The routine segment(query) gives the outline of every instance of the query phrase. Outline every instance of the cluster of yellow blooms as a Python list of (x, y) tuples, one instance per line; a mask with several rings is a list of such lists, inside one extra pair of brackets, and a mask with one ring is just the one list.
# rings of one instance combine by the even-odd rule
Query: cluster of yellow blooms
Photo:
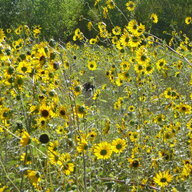
[[(22, 25), (15, 29), (0, 30), (0, 134), (1, 146), (0, 167), (2, 171), (0, 175), (0, 191), (25, 191), (94, 191), (112, 190), (103, 180), (111, 183), (115, 191), (149, 191), (156, 190), (175, 191), (184, 190), (189, 186), (192, 169), (192, 164), (190, 159), (192, 151), (192, 87), (191, 40), (184, 34), (180, 35), (181, 40), (174, 49), (168, 45), (164, 46), (163, 41), (151, 34), (147, 33), (146, 26), (132, 18), (124, 27), (114, 26), (111, 32), (103, 21), (93, 24), (90, 20), (87, 25), (89, 30), (97, 29), (98, 33), (95, 38), (87, 39), (80, 29), (76, 29), (73, 37), (73, 41), (82, 41), (84, 45), (80, 46), (72, 42), (62, 45), (53, 40), (47, 41), (38, 40), (41, 30), (40, 25), (30, 29), (27, 25)], [(103, 17), (107, 17), (108, 12), (116, 7), (115, 1), (107, 0), (106, 5), (103, 9)], [(135, 1), (129, 1), (125, 4), (127, 11), (134, 11), (136, 5)], [(153, 13), (150, 18), (154, 24), (158, 22), (158, 16)], [(173, 46), (177, 39), (174, 33), (169, 43)], [(191, 24), (191, 17), (185, 19), (186, 24)], [(108, 42), (110, 46), (99, 45), (100, 42)], [(95, 7), (99, 4), (101, 0), (95, 0)]]

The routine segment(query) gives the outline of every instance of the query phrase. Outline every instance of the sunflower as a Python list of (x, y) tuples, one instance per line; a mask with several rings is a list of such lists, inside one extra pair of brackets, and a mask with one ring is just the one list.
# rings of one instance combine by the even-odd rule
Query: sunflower
[(186, 17), (185, 20), (185, 22), (188, 26), (192, 21), (192, 17)]
[(136, 51), (136, 60), (138, 63), (143, 65), (149, 62), (150, 60), (149, 56), (148, 55), (146, 50), (144, 49), (138, 49), (140, 50)]
[(112, 33), (115, 35), (121, 35), (121, 28), (119, 26), (115, 26), (112, 30)]
[(20, 140), (20, 145), (23, 147), (29, 144), (31, 140), (30, 139), (30, 135), (25, 131), (23, 131), (22, 134), (22, 138)]
[(157, 61), (156, 66), (158, 70), (166, 69), (166, 65), (167, 61), (165, 59), (161, 59)]
[(109, 119), (107, 119), (106, 118), (105, 123), (102, 133), (103, 132), (104, 135), (108, 134), (109, 131), (111, 126), (110, 127), (111, 123)]
[(83, 105), (77, 105), (76, 108), (76, 113), (78, 116), (78, 117), (82, 118), (87, 114), (86, 107)]
[(97, 66), (97, 63), (94, 61), (88, 61), (88, 69), (92, 71), (96, 70)]
[(23, 26), (21, 25), (17, 28), (16, 28), (14, 32), (16, 33), (14, 34), (20, 35), (23, 29)]
[(114, 1), (112, 0), (107, 0), (107, 2), (106, 3), (109, 9), (114, 9), (115, 7), (116, 6)]
[(120, 40), (116, 42), (116, 48), (119, 50), (123, 50), (124, 46), (121, 42)]
[(138, 26), (138, 22), (137, 21), (133, 19), (134, 20), (129, 21), (128, 26), (126, 26), (126, 27), (130, 33), (134, 34), (137, 33)]
[(97, 132), (93, 131), (90, 131), (87, 136), (89, 138), (87, 139), (91, 141), (95, 140), (96, 136), (97, 136)]
[(141, 166), (139, 160), (140, 159), (133, 158), (129, 158), (127, 159), (130, 164), (129, 166), (133, 168), (137, 168)]
[(103, 17), (106, 18), (107, 18), (108, 12), (108, 8), (107, 7), (103, 7)]
[(47, 119), (43, 117), (40, 117), (35, 119), (36, 125), (36, 127), (41, 129), (45, 129), (47, 125)]
[(38, 24), (38, 26), (34, 26), (34, 27), (33, 31), (34, 35), (35, 36), (41, 33), (41, 28)]
[(100, 31), (100, 32), (105, 31), (106, 31), (106, 24), (104, 22), (100, 22), (98, 23), (98, 27)]
[(23, 62), (20, 62), (17, 68), (17, 71), (20, 73), (27, 74), (25, 73), (30, 73), (31, 71), (32, 70), (30, 65), (28, 65), (30, 64), (25, 61), (21, 61)]
[(141, 24), (137, 27), (137, 31), (133, 34), (137, 36), (141, 36), (145, 31), (145, 25)]
[(179, 98), (179, 94), (176, 92), (177, 91), (169, 87), (163, 92), (164, 97), (172, 100), (177, 99)]
[(131, 79), (129, 71), (124, 71), (126, 72), (119, 73), (118, 75), (121, 80), (124, 81), (130, 82), (132, 78)]
[(172, 175), (168, 173), (170, 172), (168, 171), (163, 171), (165, 172), (161, 172), (157, 173), (155, 177), (154, 178), (154, 182), (158, 184), (159, 186), (163, 187), (168, 185), (172, 180)]
[(3, 29), (0, 28), (0, 42), (1, 42), (5, 39), (5, 35)]
[(177, 110), (180, 112), (187, 114), (191, 114), (191, 106), (187, 104), (180, 104), (176, 106)]
[(126, 71), (129, 70), (130, 66), (130, 63), (126, 61), (122, 61), (120, 64), (121, 69), (122, 71)]
[(188, 129), (192, 130), (192, 119), (190, 119), (187, 123), (186, 125)]
[(141, 64), (135, 64), (134, 67), (134, 69), (136, 73), (140, 73), (140, 74), (144, 72), (145, 70), (145, 66)]
[(10, 117), (11, 113), (11, 109), (6, 107), (2, 107), (1, 110), (0, 119), (3, 120), (8, 120)]
[(72, 163), (65, 163), (63, 166), (63, 171), (65, 175), (70, 175), (71, 173), (72, 171), (73, 173), (75, 165)]
[(131, 1), (129, 1), (126, 3), (126, 7), (128, 11), (134, 11), (134, 10), (136, 6), (135, 2)]
[(131, 36), (131, 38), (129, 40), (129, 46), (132, 47), (138, 47), (141, 43), (142, 42), (140, 37), (138, 36)]
[(87, 27), (89, 31), (91, 31), (93, 27), (93, 24), (90, 20), (87, 24)]
[(156, 116), (153, 120), (153, 122), (159, 124), (165, 121), (166, 116), (162, 114), (160, 114), (156, 115)]
[(112, 44), (117, 44), (119, 39), (118, 38), (117, 36), (113, 36), (111, 40)]
[(37, 184), (41, 181), (40, 174), (38, 171), (31, 170), (27, 170), (27, 176), (32, 184), (32, 185), (37, 186)]
[(75, 96), (77, 96), (81, 94), (82, 92), (82, 86), (80, 85), (78, 81), (74, 81), (74, 83), (72, 89)]
[(154, 68), (152, 64), (147, 64), (145, 67), (145, 74), (151, 74), (154, 70)]
[(150, 19), (151, 19), (153, 23), (157, 23), (158, 21), (158, 16), (154, 13), (152, 13), (150, 17)]
[(89, 149), (88, 142), (84, 139), (80, 139), (82, 140), (78, 143), (77, 150), (79, 153), (85, 152), (84, 153), (88, 150), (88, 147)]
[(89, 41), (90, 45), (91, 43), (92, 45), (97, 43), (98, 41), (98, 39), (96, 38), (91, 38)]
[(120, 43), (123, 44), (121, 45), (125, 47), (129, 45), (130, 34), (127, 32), (125, 32), (120, 38)]
[(98, 144), (98, 145), (94, 147), (94, 155), (99, 159), (109, 159), (111, 157), (112, 153), (112, 148), (110, 143), (106, 142), (102, 142)]
[(48, 119), (52, 117), (53, 115), (53, 113), (51, 107), (44, 104), (41, 106), (40, 106), (39, 110), (39, 114), (42, 115), (40, 116), (46, 119)]
[(25, 165), (33, 164), (32, 163), (32, 159), (30, 155), (26, 153), (22, 153), (20, 159)]
[(128, 107), (128, 109), (130, 112), (134, 112), (135, 110), (135, 106), (131, 105)]
[(118, 138), (112, 141), (113, 152), (114, 151), (116, 153), (121, 153), (126, 147), (126, 141), (122, 139)]

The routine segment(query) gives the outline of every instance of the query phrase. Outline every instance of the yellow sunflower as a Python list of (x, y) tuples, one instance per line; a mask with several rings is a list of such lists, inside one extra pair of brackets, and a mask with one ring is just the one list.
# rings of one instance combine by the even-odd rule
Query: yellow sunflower
[(123, 44), (121, 45), (125, 47), (129, 45), (130, 34), (127, 32), (125, 32), (120, 38), (120, 43)]
[(96, 70), (97, 66), (97, 63), (94, 61), (88, 61), (88, 69), (92, 71)]
[(29, 144), (31, 140), (30, 139), (30, 135), (25, 131), (23, 132), (22, 133), (22, 138), (20, 140), (20, 145), (23, 147)]
[(52, 117), (53, 116), (53, 112), (50, 106), (48, 106), (44, 104), (41, 106), (40, 106), (39, 110), (39, 114), (42, 115), (40, 116), (46, 119), (48, 119)]
[(133, 19), (134, 20), (129, 21), (128, 25), (126, 27), (130, 33), (134, 34), (137, 33), (138, 26), (138, 22), (137, 21)]
[(152, 13), (150, 17), (150, 19), (151, 19), (153, 23), (157, 23), (158, 21), (158, 16), (154, 13)]
[(83, 153), (81, 152), (85, 153), (88, 149), (89, 148), (87, 140), (83, 139), (80, 139), (82, 140), (78, 143), (77, 150), (79, 153)]
[(182, 104), (182, 103), (176, 106), (176, 107), (178, 111), (186, 114), (191, 114), (191, 106), (187, 104)]
[(136, 6), (135, 2), (131, 1), (128, 1), (126, 4), (126, 6), (127, 10), (131, 11), (135, 11), (134, 10)]
[(0, 42), (1, 42), (5, 39), (5, 35), (3, 29), (0, 28)]
[(113, 152), (114, 151), (116, 153), (121, 153), (126, 147), (126, 141), (122, 139), (118, 138), (112, 141)]
[(76, 108), (76, 113), (80, 119), (81, 118), (82, 118), (87, 114), (87, 110), (85, 106), (83, 105), (77, 105)]
[(129, 46), (132, 47), (138, 47), (141, 43), (142, 41), (140, 37), (138, 36), (131, 36), (131, 38), (129, 40)]
[(32, 185), (37, 186), (37, 184), (41, 181), (40, 174), (38, 171), (31, 170), (27, 170), (27, 176), (32, 184)]
[(141, 166), (140, 163), (140, 159), (136, 158), (127, 158), (128, 162), (129, 162), (129, 166), (133, 168), (137, 168)]
[(130, 63), (127, 61), (122, 61), (120, 64), (121, 69), (122, 71), (126, 71), (129, 70), (130, 66)]
[(99, 159), (109, 159), (111, 157), (112, 153), (112, 148), (110, 143), (106, 142), (102, 142), (100, 143), (95, 147), (94, 148), (94, 155)]
[(173, 177), (171, 176), (173, 175), (169, 174), (169, 171), (163, 171), (165, 172), (161, 172), (157, 173), (155, 177), (154, 178), (154, 182), (158, 184), (158, 185), (162, 187), (166, 186), (171, 182)]
[(65, 163), (63, 166), (63, 171), (65, 175), (70, 175), (71, 173), (72, 171), (73, 173), (75, 165), (72, 163)]
[(158, 70), (166, 69), (166, 67), (167, 61), (165, 59), (161, 59), (157, 61), (156, 66)]
[(112, 30), (112, 33), (115, 35), (121, 35), (121, 28), (119, 26), (115, 26)]
[(66, 119), (67, 117), (67, 112), (65, 107), (64, 106), (60, 106), (58, 109), (58, 115), (63, 118)]
[(109, 9), (114, 9), (115, 7), (116, 6), (114, 1), (112, 0), (107, 0), (107, 2), (106, 3)]
[(185, 20), (185, 22), (188, 26), (192, 21), (192, 17), (186, 17)]

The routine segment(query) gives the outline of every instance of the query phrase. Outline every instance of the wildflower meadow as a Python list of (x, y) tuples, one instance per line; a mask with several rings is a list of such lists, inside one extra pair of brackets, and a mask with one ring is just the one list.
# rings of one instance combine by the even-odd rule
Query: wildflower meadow
[[(191, 176), (192, 168), (192, 51), (192, 38), (180, 30), (172, 28), (170, 32), (163, 31), (170, 39), (163, 39), (151, 31), (161, 20), (156, 12), (149, 13), (148, 20), (152, 27), (150, 28), (136, 19), (134, 13), (137, 8), (137, 1), (124, 1), (123, 7), (131, 17), (127, 17), (118, 5), (118, 1), (108, 0), (95, 0), (93, 6), (98, 7), (102, 14), (102, 20), (94, 21), (86, 18), (84, 25), (71, 31), (72, 35), (69, 41), (56, 40), (52, 38), (46, 39), (40, 34), (43, 29), (40, 25), (32, 26), (25, 24), (7, 28), (0, 28), (0, 192), (159, 192), (192, 192)], [(113, 25), (113, 17), (109, 17), (110, 12), (116, 10), (127, 23), (123, 26)], [(182, 22), (188, 30), (192, 30), (192, 15), (187, 15)], [(90, 33), (84, 33), (85, 29)]]

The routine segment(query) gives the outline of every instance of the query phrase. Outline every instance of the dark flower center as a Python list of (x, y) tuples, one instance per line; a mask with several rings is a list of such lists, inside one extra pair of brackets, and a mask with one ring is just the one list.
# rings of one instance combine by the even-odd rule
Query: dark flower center
[(49, 112), (47, 110), (43, 110), (42, 109), (41, 114), (43, 117), (48, 117), (49, 116)]
[(122, 147), (122, 145), (121, 144), (117, 144), (116, 147), (117, 149), (121, 149)]
[(168, 180), (166, 178), (161, 178), (160, 182), (164, 183)]
[(104, 149), (100, 151), (100, 153), (103, 157), (104, 156), (107, 154), (107, 150)]
[(40, 142), (45, 144), (46, 143), (50, 142), (49, 141), (49, 138), (47, 134), (42, 134), (39, 139)]
[(136, 160), (135, 159), (132, 163), (133, 168), (134, 167), (138, 167), (139, 166), (139, 162)]
[(64, 110), (60, 110), (60, 115), (64, 116), (66, 114)]

